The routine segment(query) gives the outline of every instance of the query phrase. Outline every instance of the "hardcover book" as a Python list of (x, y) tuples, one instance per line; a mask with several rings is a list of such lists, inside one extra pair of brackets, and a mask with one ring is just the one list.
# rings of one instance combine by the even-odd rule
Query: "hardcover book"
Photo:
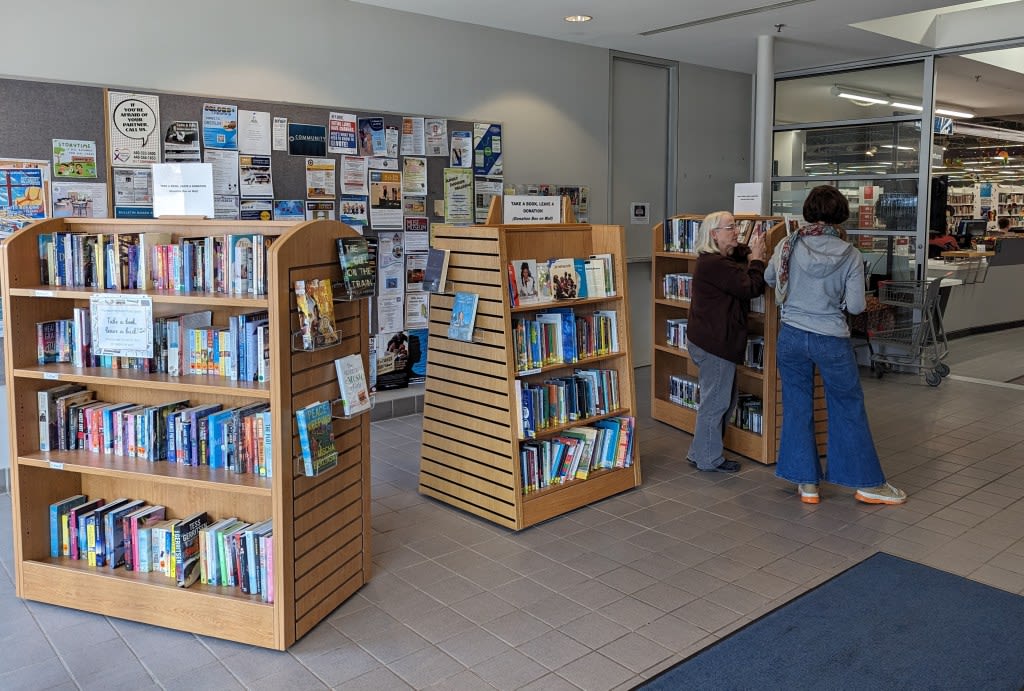
[(428, 250), (427, 264), (424, 271), (423, 286), (423, 290), (429, 292), (444, 292), (447, 282), (447, 275), (450, 253), (447, 249), (432, 248)]
[(477, 293), (461, 292), (455, 292), (448, 332), (448, 337), (453, 340), (472, 341), (472, 334), (475, 321), (479, 297)]
[(351, 354), (335, 360), (336, 372), (338, 381), (343, 412), (347, 417), (371, 409), (370, 400), (361, 356), (357, 354)]
[(315, 476), (337, 466), (338, 453), (334, 445), (331, 406), (330, 402), (320, 401), (296, 411), (297, 423), (305, 474), (309, 476)]
[(573, 257), (550, 260), (550, 277), (553, 297), (557, 300), (568, 299), (574, 299), (578, 296), (579, 280), (576, 273)]
[(346, 237), (337, 239), (337, 245), (340, 265), (342, 270), (342, 283), (349, 299), (354, 299), (373, 295), (375, 290), (376, 276), (375, 258), (371, 255), (368, 244), (365, 238)]

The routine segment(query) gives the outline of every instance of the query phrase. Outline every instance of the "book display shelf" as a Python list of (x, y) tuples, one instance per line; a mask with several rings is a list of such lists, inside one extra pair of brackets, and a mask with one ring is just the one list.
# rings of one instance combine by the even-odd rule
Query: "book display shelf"
[[(696, 424), (695, 396), (689, 384), (698, 380), (698, 368), (689, 356), (679, 332), (689, 315), (690, 305), (686, 276), (692, 276), (697, 260), (692, 243), (680, 242), (666, 234), (664, 225), (675, 220), (689, 222), (694, 232), (704, 215), (681, 214), (655, 226), (652, 236), (653, 323), (652, 392), (652, 418), (692, 434)], [(754, 343), (748, 347), (748, 355), (755, 352), (746, 365), (739, 365), (736, 371), (740, 396), (739, 419), (728, 426), (724, 440), (725, 448), (764, 464), (775, 463), (781, 430), (782, 416), (781, 384), (776, 370), (775, 347), (779, 325), (778, 309), (774, 301), (774, 291), (769, 287), (764, 296), (762, 312), (750, 311), (748, 318), (748, 331)], [(736, 215), (736, 222), (750, 228), (760, 221), (766, 229), (766, 245), (770, 252), (786, 234), (783, 218), (768, 216)], [(827, 421), (824, 393), (820, 376), (816, 374), (815, 395), (815, 424), (819, 453), (824, 453)]]
[[(367, 303), (364, 299), (335, 305), (336, 325), (343, 337), (334, 345), (311, 352), (294, 351), (291, 341), (299, 325), (292, 286), (297, 279), (341, 278), (335, 239), (357, 233), (334, 220), (301, 223), (186, 220), (122, 220), (57, 218), (38, 222), (10, 236), (0, 251), (7, 344), (5, 360), (10, 411), (14, 566), (18, 597), (284, 651), (370, 579), (370, 429), (368, 416), (333, 420), (334, 443), (340, 455), (337, 467), (315, 478), (302, 474), (294, 411), (317, 400), (330, 400), (338, 396), (334, 359), (357, 352), (366, 366)], [(98, 498), (129, 497), (165, 507), (169, 519), (205, 510), (214, 521), (233, 516), (251, 523), (273, 519), (272, 568), (266, 572), (274, 587), (273, 603), (237, 589), (200, 584), (182, 589), (162, 574), (89, 566), (83, 561), (50, 556), (49, 504), (79, 493)], [(216, 376), (152, 374), (147, 371), (37, 363), (36, 322), (70, 318), (75, 308), (89, 307), (92, 294), (149, 295), (154, 317), (198, 310), (212, 310), (214, 325), (225, 326), (230, 315), (262, 309), (269, 313), (269, 382), (242, 382)], [(263, 402), (270, 404), (271, 440), (267, 461), (272, 467), (271, 478), (214, 468), (85, 451), (41, 451), (36, 393), (59, 383), (77, 383), (95, 391), (97, 400), (152, 405), (187, 398), (191, 405), (219, 403), (227, 407)], [(66, 232), (89, 234), (170, 233), (172, 240), (246, 233), (275, 236), (266, 253), (267, 294), (184, 293), (167, 290), (109, 290), (41, 285), (39, 235)]]
[[(572, 428), (635, 415), (635, 395), (629, 339), (624, 238), (622, 226), (577, 224), (515, 225), (491, 224), (480, 226), (437, 226), (433, 232), (433, 246), (449, 251), (448, 292), (433, 294), (431, 300), (419, 489), (421, 493), (510, 529), (519, 530), (639, 485), (641, 478), (638, 447), (634, 437), (626, 466), (591, 470), (588, 476), (536, 485), (521, 456), (523, 449), (555, 438)], [(523, 370), (517, 362), (515, 325), (553, 308), (569, 307), (577, 317), (601, 311), (615, 312), (617, 351)], [(618, 408), (565, 423), (538, 428), (532, 438), (524, 439), (521, 398), (523, 387), (541, 385), (558, 378), (572, 378), (577, 370), (615, 371)], [(510, 290), (510, 261), (531, 259), (544, 266), (551, 258), (581, 258), (610, 254), (615, 292), (606, 296), (516, 304)], [(448, 338), (455, 291), (479, 295), (476, 318), (470, 342)]]

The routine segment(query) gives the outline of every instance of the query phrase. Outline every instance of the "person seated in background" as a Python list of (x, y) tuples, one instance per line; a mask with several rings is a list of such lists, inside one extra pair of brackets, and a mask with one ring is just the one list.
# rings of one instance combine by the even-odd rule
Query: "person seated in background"
[(997, 224), (997, 228), (998, 232), (1003, 233), (1010, 232), (1010, 227), (1011, 225), (1009, 217), (1003, 217), (998, 219)]
[(928, 259), (941, 257), (942, 252), (960, 250), (959, 244), (956, 238), (950, 234), (948, 230), (932, 230), (929, 235), (928, 254)]

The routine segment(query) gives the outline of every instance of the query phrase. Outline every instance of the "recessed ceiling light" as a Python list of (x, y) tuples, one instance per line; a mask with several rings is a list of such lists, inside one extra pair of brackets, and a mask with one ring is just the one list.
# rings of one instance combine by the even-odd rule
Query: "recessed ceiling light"
[(592, 20), (593, 16), (580, 14), (578, 15), (571, 15), (564, 18), (565, 21), (574, 23), (581, 22), (586, 22)]

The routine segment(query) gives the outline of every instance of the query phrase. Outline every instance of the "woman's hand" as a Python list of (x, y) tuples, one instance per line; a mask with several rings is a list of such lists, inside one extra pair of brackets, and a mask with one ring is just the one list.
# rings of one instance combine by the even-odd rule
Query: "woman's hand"
[(750, 259), (764, 262), (766, 255), (766, 249), (764, 236), (764, 232), (756, 232), (749, 243), (749, 247), (751, 251)]

